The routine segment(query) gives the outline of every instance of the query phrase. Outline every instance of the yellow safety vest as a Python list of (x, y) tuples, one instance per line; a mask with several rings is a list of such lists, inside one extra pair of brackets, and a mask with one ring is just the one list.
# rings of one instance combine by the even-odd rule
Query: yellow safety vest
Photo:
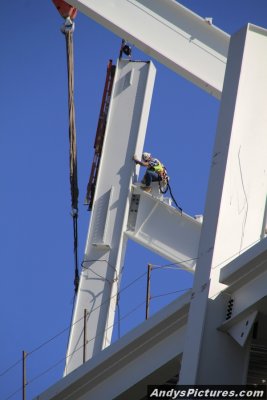
[(149, 169), (154, 171), (160, 175), (162, 175), (163, 174), (165, 169), (163, 164), (158, 160), (156, 159), (152, 159), (148, 168)]

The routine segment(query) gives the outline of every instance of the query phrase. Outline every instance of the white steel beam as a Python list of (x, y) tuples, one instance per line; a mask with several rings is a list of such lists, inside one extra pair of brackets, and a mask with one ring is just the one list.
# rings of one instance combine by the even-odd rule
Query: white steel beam
[(237, 258), (223, 268), (222, 269), (220, 275), (220, 282), (230, 285), (224, 290), (228, 297), (233, 301), (230, 318), (225, 321), (220, 327), (221, 330), (228, 331), (242, 320), (255, 311), (260, 311), (267, 314), (266, 302), (267, 296), (267, 239), (264, 239)]
[(231, 293), (244, 285), (252, 280), (267, 269), (267, 238), (264, 238), (240, 255), (240, 256), (229, 263), (220, 270), (220, 275), (219, 280), (221, 284), (228, 285), (227, 291)]
[[(231, 345), (226, 335), (218, 331), (219, 315), (223, 310), (216, 298), (221, 299), (224, 286), (220, 281), (220, 272), (221, 268), (259, 241), (262, 237), (262, 227), (266, 220), (267, 166), (266, 150), (267, 146), (267, 122), (265, 106), (267, 102), (267, 30), (250, 24), (231, 37), (216, 138), (208, 189), (205, 211), (205, 222), (202, 229), (199, 248), (199, 257), (196, 268), (193, 292), (198, 293), (191, 303), (188, 324), (188, 330), (181, 369), (181, 384), (220, 384), (242, 383), (244, 378), (244, 363), (248, 352), (248, 348), (235, 347)], [(266, 286), (265, 271), (262, 276), (248, 283), (250, 298), (246, 297), (247, 293), (243, 287), (239, 294), (240, 308), (244, 310), (261, 299)], [(209, 284), (209, 288), (200, 294), (200, 288)], [(212, 355), (209, 348), (213, 348)]]
[(211, 24), (206, 20), (173, 0), (118, 0), (114, 1), (106, 0), (68, 0), (69, 3), (113, 32), (120, 37), (129, 41), (150, 56), (156, 59), (168, 67), (208, 92), (219, 98), (222, 90), (229, 43), (229, 35)]
[[(120, 60), (117, 65), (111, 98), (104, 142), (102, 152), (90, 224), (83, 265), (72, 324), (66, 361), (65, 375), (70, 372), (104, 348), (110, 344), (114, 321), (117, 296), (119, 287), (121, 267), (123, 262), (126, 243), (125, 232), (129, 208), (130, 192), (134, 169), (132, 158), (133, 154), (142, 152), (155, 76), (155, 68), (151, 62), (133, 62), (126, 60)], [(84, 339), (84, 325), (86, 325), (88, 335)], [(84, 310), (86, 310), (86, 323), (84, 324)]]
[(221, 269), (220, 274), (220, 282), (228, 285), (224, 292), (229, 305), (229, 298), (232, 302), (228, 318), (218, 327), (221, 331), (228, 332), (240, 345), (244, 345), (246, 339), (253, 323), (258, 313), (267, 314), (267, 239), (265, 238)]
[(37, 397), (36, 400), (77, 400), (100, 399), (114, 399), (121, 395), (128, 399), (136, 399), (143, 398), (146, 394), (148, 384), (163, 384), (178, 373), (179, 363), (182, 353), (191, 291), (189, 291), (162, 309), (157, 313), (124, 336), (119, 340), (70, 374)]
[[(129, 216), (128, 223), (128, 228), (126, 232), (128, 237), (174, 263), (180, 263), (180, 267), (194, 272), (198, 252), (199, 242), (202, 224), (194, 218), (186, 214), (181, 212), (158, 197), (152, 195), (144, 192), (139, 187), (133, 186), (133, 193)], [(136, 204), (135, 208), (132, 203)]]

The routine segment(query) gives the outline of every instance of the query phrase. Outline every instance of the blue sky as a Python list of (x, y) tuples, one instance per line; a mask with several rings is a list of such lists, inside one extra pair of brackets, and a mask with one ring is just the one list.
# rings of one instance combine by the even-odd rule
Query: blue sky
[[(2, 39), (0, 43), (0, 73), (1, 129), (0, 133), (1, 149), (0, 167), (1, 175), (1, 249), (0, 253), (1, 273), (0, 293), (1, 315), (0, 399), (21, 399), (21, 350), (27, 351), (27, 398), (31, 399), (62, 377), (74, 292), (73, 279), (74, 275), (73, 244), (69, 178), (67, 84), (65, 42), (59, 28), (63, 22), (51, 0), (2, 2), (1, 13)], [(220, 102), (155, 61), (157, 73), (148, 127), (145, 150), (151, 152), (165, 163), (170, 174), (173, 194), (186, 213), (193, 215), (203, 213), (212, 151)], [(79, 213), (79, 264), (82, 260), (90, 215), (83, 203), (93, 155), (93, 146), (108, 59), (116, 60), (122, 40), (80, 13), (77, 17), (74, 37), (75, 93), (79, 186), (80, 190)], [(122, 320), (114, 326), (114, 340), (145, 319), (144, 303), (146, 279), (144, 275), (148, 263), (163, 265), (168, 263), (137, 245), (128, 243), (122, 287), (141, 277), (121, 295), (120, 312)], [(267, 0), (182, 0), (181, 3), (203, 17), (213, 17), (213, 24), (231, 35), (249, 22), (266, 28)], [(151, 314), (178, 295), (166, 293), (188, 289), (192, 284), (192, 275), (187, 272), (168, 269), (152, 270), (152, 287)], [(146, 60), (149, 58), (134, 48), (132, 58)]]

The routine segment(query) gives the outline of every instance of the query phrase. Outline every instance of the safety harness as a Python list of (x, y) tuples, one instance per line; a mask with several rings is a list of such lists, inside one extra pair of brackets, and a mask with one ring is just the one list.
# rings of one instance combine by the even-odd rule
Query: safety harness
[(169, 176), (168, 176), (166, 167), (158, 160), (156, 159), (152, 159), (149, 161), (149, 165), (148, 169), (153, 171), (157, 173), (159, 177), (158, 181), (159, 185), (159, 189), (162, 194), (165, 194), (169, 189), (170, 195), (175, 205), (179, 210), (182, 215), (182, 208), (179, 206), (174, 197), (169, 183)]

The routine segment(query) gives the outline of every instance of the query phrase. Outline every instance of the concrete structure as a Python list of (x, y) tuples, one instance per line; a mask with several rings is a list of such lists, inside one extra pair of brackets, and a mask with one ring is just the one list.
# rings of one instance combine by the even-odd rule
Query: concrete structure
[[(163, 384), (170, 381), (180, 384), (232, 384), (261, 383), (266, 377), (266, 368), (260, 366), (266, 359), (267, 303), (267, 240), (265, 236), (266, 219), (267, 161), (265, 154), (267, 146), (267, 121), (265, 107), (267, 100), (267, 30), (249, 24), (231, 37), (225, 73), (213, 70), (213, 84), (205, 76), (204, 67), (210, 60), (210, 55), (194, 63), (200, 56), (195, 47), (174, 62), (179, 73), (188, 70), (182, 74), (201, 86), (201, 81), (214, 95), (221, 96), (221, 105), (206, 202), (203, 226), (188, 215), (181, 215), (160, 198), (154, 198), (130, 184), (135, 171), (125, 170), (124, 180), (110, 187), (105, 186), (105, 175), (99, 177), (97, 191), (102, 194), (95, 201), (94, 215), (98, 215), (97, 207), (101, 206), (101, 224), (92, 216), (88, 242), (98, 263), (102, 262), (100, 269), (85, 270), (80, 287), (69, 346), (65, 378), (38, 397), (39, 400), (82, 399), (130, 399), (141, 400), (145, 398), (147, 384)], [(184, 266), (195, 272), (194, 286), (191, 290), (108, 348), (111, 336), (107, 332), (114, 316), (114, 299), (120, 278), (120, 265), (127, 235), (169, 259), (178, 261), (184, 258), (197, 256), (197, 263)], [(134, 0), (130, 2), (120, 0), (121, 12), (137, 12), (141, 22), (143, 13), (147, 15), (141, 43), (132, 28), (129, 38), (145, 50), (154, 51), (150, 33), (156, 20), (162, 36), (166, 26), (170, 29), (172, 11), (186, 16), (184, 25), (178, 17), (178, 27), (191, 34), (203, 44), (203, 26), (199, 19), (174, 1), (154, 2)], [(145, 129), (141, 109), (145, 103), (146, 120), (149, 107), (146, 100), (151, 94), (149, 66), (140, 66), (146, 70), (143, 85), (142, 95), (138, 96), (137, 115), (129, 125), (124, 157), (136, 146), (137, 154), (141, 153)], [(93, 318), (96, 340), (92, 341), (88, 357), (94, 356), (83, 365), (79, 351), (83, 326), (76, 323), (87, 306), (89, 292), (93, 293), (93, 303), (99, 299), (101, 305)], [(100, 3), (93, 0), (71, 0), (69, 2), (119, 33), (127, 33), (127, 21), (119, 22), (106, 1)], [(120, 88), (113, 101), (123, 107), (120, 98), (131, 84), (134, 74), (128, 61), (118, 65), (119, 73), (126, 67), (124, 78), (117, 81)], [(163, 218), (171, 229), (171, 236), (154, 237), (154, 227), (160, 225)], [(218, 55), (219, 48), (218, 31), (213, 27), (210, 33), (213, 51)], [(107, 130), (103, 166), (108, 161), (107, 146), (110, 134)], [(118, 230), (110, 231), (119, 210)], [(168, 66), (171, 55), (171, 49), (163, 58)], [(111, 183), (119, 171), (110, 171)], [(110, 113), (110, 126), (117, 117)], [(104, 253), (116, 258), (106, 258), (102, 263)], [(173, 237), (185, 239), (173, 241)], [(148, 18), (153, 14), (153, 22)], [(108, 148), (112, 148), (112, 139)], [(220, 33), (219, 37), (227, 37)]]

